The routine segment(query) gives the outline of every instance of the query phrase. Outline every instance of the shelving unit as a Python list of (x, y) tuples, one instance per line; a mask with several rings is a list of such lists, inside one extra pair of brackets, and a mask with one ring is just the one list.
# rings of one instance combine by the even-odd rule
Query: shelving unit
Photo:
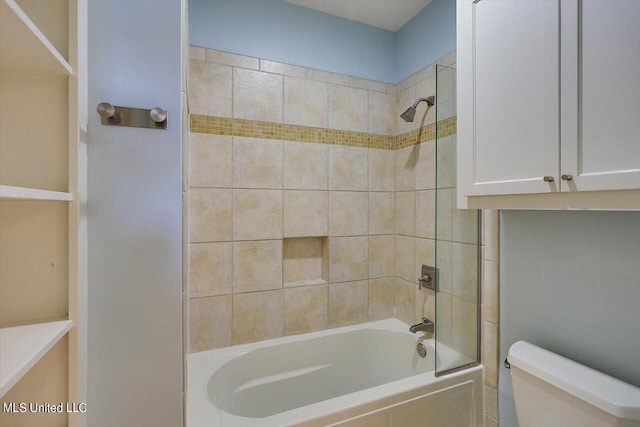
[(0, 398), (4, 395), (70, 330), (73, 323), (69, 320), (5, 328), (0, 329)]
[[(81, 208), (86, 202), (86, 148), (80, 137), (86, 126), (86, 3), (75, 0), (0, 0), (0, 201), (0, 397), (3, 402), (85, 402), (83, 364), (79, 357), (86, 344), (86, 320), (82, 316), (86, 309), (86, 222)], [(0, 425), (86, 425), (86, 419), (80, 414), (22, 414), (0, 412)], [(52, 322), (48, 319), (67, 319)]]
[[(3, 71), (8, 70), (37, 74), (72, 75), (73, 71), (71, 66), (55, 48), (36, 25), (18, 5), (14, 0), (0, 0), (1, 33), (0, 41), (0, 61)], [(21, 41), (16, 44), (16, 40)]]
[(13, 200), (33, 200), (66, 201), (72, 201), (74, 196), (70, 193), (53, 191), (29, 188), (0, 185), (0, 199)]

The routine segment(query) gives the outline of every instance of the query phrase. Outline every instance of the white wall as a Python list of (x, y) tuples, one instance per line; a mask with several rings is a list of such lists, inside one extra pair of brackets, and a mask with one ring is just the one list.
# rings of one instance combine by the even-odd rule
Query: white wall
[[(552, 212), (504, 211), (502, 215), (501, 238), (501, 271), (500, 302), (501, 362), (506, 357), (511, 344), (520, 339), (526, 340), (640, 387), (640, 238), (640, 212)], [(516, 426), (510, 375), (508, 370), (501, 368), (499, 390), (500, 425)]]
[[(173, 427), (182, 425), (181, 244), (181, 42), (182, 7), (179, 0), (90, 1), (88, 9), (89, 109), (88, 147), (89, 165), (88, 212), (89, 222), (88, 345), (88, 425), (92, 427), (134, 426)], [(169, 130), (158, 130), (105, 126), (100, 124), (95, 107), (102, 100), (117, 105), (145, 108), (160, 107), (168, 110)]]

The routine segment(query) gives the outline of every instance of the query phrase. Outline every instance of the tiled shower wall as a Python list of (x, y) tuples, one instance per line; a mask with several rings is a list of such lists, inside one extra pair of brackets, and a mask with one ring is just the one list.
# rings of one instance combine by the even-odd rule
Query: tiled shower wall
[[(405, 123), (398, 115), (419, 98), (436, 94), (434, 64), (393, 85), (222, 52), (191, 47), (188, 102), (192, 129), (188, 143), (189, 301), (189, 348), (192, 352), (392, 317), (411, 323), (424, 316), (435, 319), (434, 294), (428, 290), (418, 291), (416, 281), (422, 264), (435, 265), (435, 109), (420, 103), (414, 123)], [(440, 172), (438, 202), (449, 221), (438, 220), (439, 256), (448, 303), (438, 315), (442, 340), (457, 348), (475, 331), (467, 326), (476, 318), (470, 307), (476, 284), (464, 279), (464, 266), (476, 261), (468, 260), (475, 223), (472, 213), (455, 210), (455, 96), (453, 90), (440, 93), (452, 99), (440, 99), (438, 161)], [(487, 424), (497, 420), (497, 213), (484, 212), (483, 360), (487, 369), (485, 381)], [(438, 64), (453, 65), (455, 52), (441, 59)]]
[[(191, 115), (213, 116), (217, 119), (193, 119), (189, 145), (189, 349), (197, 351), (391, 317), (395, 303), (385, 290), (392, 289), (395, 270), (395, 153), (393, 149), (395, 102), (394, 87), (360, 79), (193, 47), (189, 78), (189, 107)], [(318, 129), (334, 129), (326, 134), (342, 145), (310, 143)]]

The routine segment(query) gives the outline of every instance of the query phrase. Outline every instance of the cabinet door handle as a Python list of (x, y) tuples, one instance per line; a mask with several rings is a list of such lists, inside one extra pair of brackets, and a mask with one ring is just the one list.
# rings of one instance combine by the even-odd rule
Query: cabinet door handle
[(567, 181), (571, 181), (573, 179), (572, 175), (564, 174), (561, 177), (561, 179)]
[(552, 182), (554, 181), (554, 177), (552, 176), (544, 176), (543, 178), (544, 182)]

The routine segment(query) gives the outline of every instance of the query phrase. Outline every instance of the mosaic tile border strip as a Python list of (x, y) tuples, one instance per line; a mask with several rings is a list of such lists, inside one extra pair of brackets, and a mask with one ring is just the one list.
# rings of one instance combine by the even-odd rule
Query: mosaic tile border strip
[[(301, 142), (311, 142), (332, 145), (338, 145), (393, 150), (407, 147), (435, 139), (435, 123), (403, 134), (396, 137), (357, 132), (292, 125), (248, 120), (190, 114), (190, 132), (198, 133), (292, 141)], [(456, 133), (456, 116), (439, 122), (438, 127), (438, 137), (445, 137)]]

